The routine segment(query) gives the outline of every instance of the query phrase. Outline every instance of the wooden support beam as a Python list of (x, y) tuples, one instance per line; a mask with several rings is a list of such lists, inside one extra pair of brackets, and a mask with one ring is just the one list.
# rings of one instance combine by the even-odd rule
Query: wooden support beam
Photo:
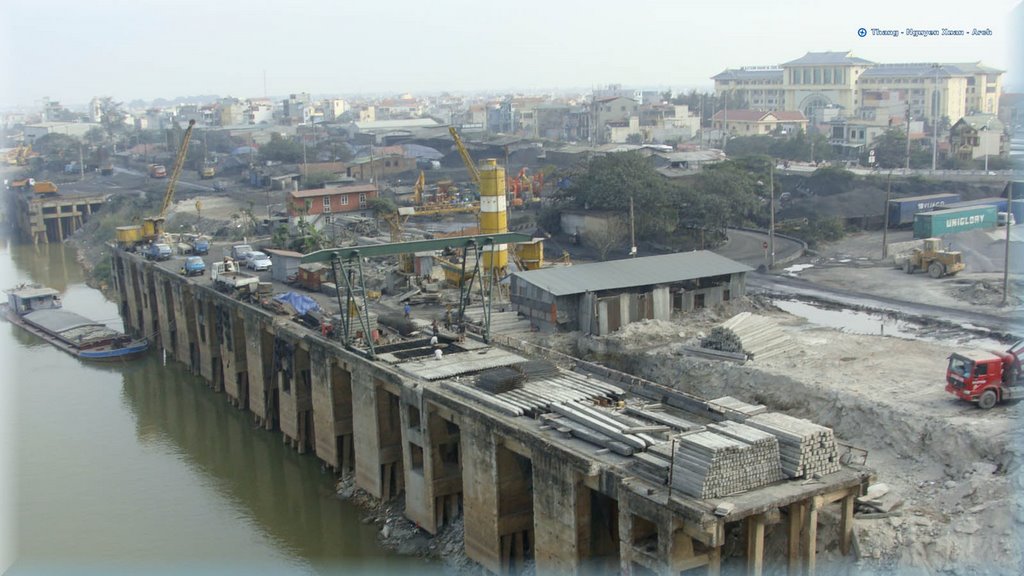
[(721, 547), (715, 547), (708, 554), (707, 576), (720, 576), (721, 572)]
[(805, 574), (812, 576), (815, 574), (816, 566), (816, 550), (817, 528), (817, 520), (818, 510), (813, 500), (807, 502), (804, 513), (804, 523), (803, 540), (805, 567)]
[(800, 570), (800, 536), (802, 528), (804, 503), (797, 502), (792, 504), (788, 508), (788, 528), (787, 551), (787, 564), (789, 576), (796, 576)]
[(763, 572), (764, 548), (765, 518), (763, 514), (757, 514), (747, 518), (747, 573), (752, 576), (761, 576)]
[(841, 501), (840, 540), (840, 550), (842, 555), (846, 556), (850, 554), (853, 532), (853, 525), (854, 503), (856, 495), (852, 490)]

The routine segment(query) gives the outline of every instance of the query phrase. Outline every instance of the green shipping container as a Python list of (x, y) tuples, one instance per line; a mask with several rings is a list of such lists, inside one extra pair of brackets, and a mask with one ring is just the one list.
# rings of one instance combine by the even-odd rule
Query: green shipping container
[(997, 224), (997, 208), (993, 206), (977, 206), (958, 209), (941, 210), (917, 213), (914, 217), (914, 238), (919, 239), (923, 238), (936, 237), (976, 229), (995, 228)]

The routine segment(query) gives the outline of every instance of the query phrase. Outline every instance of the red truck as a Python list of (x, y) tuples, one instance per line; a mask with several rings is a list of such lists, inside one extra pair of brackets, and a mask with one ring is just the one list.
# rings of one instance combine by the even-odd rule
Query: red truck
[(1024, 340), (1019, 340), (1004, 352), (995, 352), (979, 350), (962, 351), (950, 355), (946, 376), (946, 391), (964, 400), (977, 403), (982, 409), (989, 409), (1002, 401), (1024, 398), (1024, 377), (1021, 370), (1021, 357), (1024, 350)]

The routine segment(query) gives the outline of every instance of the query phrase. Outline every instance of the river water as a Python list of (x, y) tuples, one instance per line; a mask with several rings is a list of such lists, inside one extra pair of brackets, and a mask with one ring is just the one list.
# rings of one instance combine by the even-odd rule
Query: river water
[[(283, 574), (408, 572), (421, 566), (417, 560), (394, 556), (377, 546), (375, 526), (362, 524), (359, 511), (335, 496), (332, 474), (323, 472), (317, 460), (283, 447), (280, 435), (253, 428), (250, 415), (232, 408), (199, 379), (171, 361), (164, 367), (156, 350), (139, 360), (113, 366), (86, 364), (3, 321), (0, 325), (0, 346), (4, 370), (0, 411), (3, 449), (0, 453), (0, 572), (13, 561), (12, 573), (133, 573)], [(86, 285), (72, 250), (59, 245), (32, 247), (4, 243), (0, 245), (0, 288), (31, 280), (61, 290), (65, 308), (121, 329), (115, 305)]]

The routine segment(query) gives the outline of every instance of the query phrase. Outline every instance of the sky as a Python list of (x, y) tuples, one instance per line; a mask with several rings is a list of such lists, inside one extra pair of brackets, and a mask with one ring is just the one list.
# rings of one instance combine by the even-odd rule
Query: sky
[[(94, 96), (111, 96), (121, 101), (213, 94), (243, 98), (303, 92), (342, 95), (457, 92), (566, 91), (616, 83), (635, 88), (712, 88), (710, 77), (729, 67), (781, 64), (811, 51), (852, 51), (854, 55), (878, 62), (978, 62), (1009, 71), (1006, 80), (1014, 84), (1010, 50), (1022, 51), (1009, 26), (1011, 10), (1021, 14), (1020, 0), (861, 0), (854, 2), (723, 0), (519, 0), (512, 2), (452, 0), (275, 0), (0, 0), (0, 108), (39, 105), (45, 96), (68, 106), (85, 103)], [(991, 36), (910, 37), (905, 29), (990, 29)], [(874, 28), (902, 31), (898, 37), (873, 34)]]

